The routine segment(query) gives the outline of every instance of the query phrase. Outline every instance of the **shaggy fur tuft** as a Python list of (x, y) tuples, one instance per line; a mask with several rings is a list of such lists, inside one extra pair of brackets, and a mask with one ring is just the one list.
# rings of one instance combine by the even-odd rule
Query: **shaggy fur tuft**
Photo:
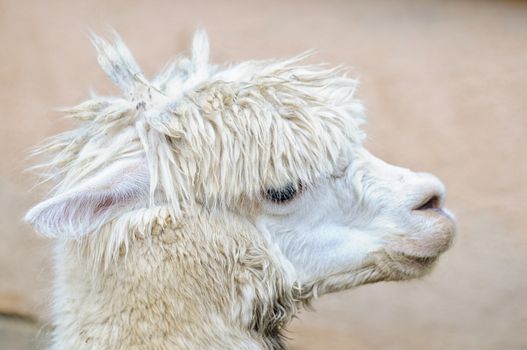
[(199, 30), (194, 40), (191, 61), (183, 57), (171, 64), (151, 82), (147, 81), (128, 50), (117, 36), (112, 43), (92, 34), (92, 40), (97, 50), (99, 63), (108, 76), (124, 93), (123, 98), (95, 97), (63, 112), (82, 122), (78, 128), (54, 137), (35, 152), (52, 156), (38, 167), (44, 169), (44, 180), (51, 180), (56, 184), (54, 195), (58, 196), (106, 169), (110, 163), (121, 160), (145, 164), (141, 159), (146, 158), (149, 180), (149, 206), (167, 205), (175, 221), (183, 208), (197, 202), (209, 207), (236, 208), (242, 201), (258, 197), (262, 188), (274, 188), (298, 180), (307, 184), (332, 172), (340, 156), (364, 138), (359, 126), (363, 119), (362, 106), (353, 98), (356, 82), (341, 75), (341, 70), (300, 64), (304, 56), (281, 61), (248, 62), (227, 67), (220, 67), (208, 64), (209, 48), (205, 33)]

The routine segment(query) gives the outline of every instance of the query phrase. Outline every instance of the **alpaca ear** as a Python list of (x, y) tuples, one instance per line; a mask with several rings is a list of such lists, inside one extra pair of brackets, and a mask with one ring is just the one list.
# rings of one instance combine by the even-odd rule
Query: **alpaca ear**
[(33, 225), (38, 232), (46, 236), (68, 238), (80, 238), (96, 230), (106, 223), (143, 202), (146, 203), (149, 191), (149, 177), (147, 168), (144, 160), (134, 159), (136, 160), (122, 160), (111, 165), (94, 176), (83, 181), (72, 189), (44, 201), (32, 208), (26, 215), (24, 220)]

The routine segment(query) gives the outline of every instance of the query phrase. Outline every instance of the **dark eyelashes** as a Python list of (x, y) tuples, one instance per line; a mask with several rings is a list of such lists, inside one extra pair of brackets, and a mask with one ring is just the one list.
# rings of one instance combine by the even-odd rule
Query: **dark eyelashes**
[(297, 185), (290, 183), (283, 187), (279, 188), (273, 188), (265, 190), (264, 195), (265, 199), (274, 202), (278, 203), (282, 203), (290, 201), (296, 197), (302, 190), (302, 185), (300, 181)]

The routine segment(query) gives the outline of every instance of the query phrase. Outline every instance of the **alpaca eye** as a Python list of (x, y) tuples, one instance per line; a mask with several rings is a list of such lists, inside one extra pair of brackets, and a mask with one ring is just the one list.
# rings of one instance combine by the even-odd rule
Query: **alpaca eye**
[(267, 189), (265, 192), (265, 198), (270, 201), (274, 202), (281, 203), (292, 200), (301, 190), (301, 183), (295, 186), (292, 182), (284, 187), (277, 189)]

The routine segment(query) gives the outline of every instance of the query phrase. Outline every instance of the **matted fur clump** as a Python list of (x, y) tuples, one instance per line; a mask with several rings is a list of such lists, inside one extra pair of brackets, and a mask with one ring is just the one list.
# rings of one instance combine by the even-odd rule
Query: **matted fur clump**
[[(149, 180), (150, 206), (169, 204), (172, 216), (177, 216), (182, 206), (197, 202), (213, 207), (221, 206), (233, 208), (259, 195), (262, 189), (278, 187), (299, 180), (306, 184), (332, 173), (339, 158), (364, 137), (358, 126), (363, 122), (362, 105), (353, 98), (357, 82), (343, 76), (340, 68), (329, 69), (323, 66), (301, 64), (305, 55), (286, 60), (251, 61), (225, 67), (208, 64), (209, 48), (205, 33), (201, 31), (195, 35), (191, 59), (181, 57), (171, 64), (152, 81), (148, 81), (121, 40), (116, 35), (113, 43), (93, 35), (93, 42), (97, 49), (99, 63), (109, 77), (124, 93), (124, 97), (107, 97), (95, 96), (77, 106), (64, 110), (69, 116), (83, 121), (77, 129), (58, 135), (36, 151), (51, 155), (50, 160), (39, 167), (47, 169), (43, 177), (56, 183), (55, 192), (59, 194), (99, 172), (117, 160), (129, 161), (132, 168), (140, 166), (136, 160), (144, 157), (149, 168), (141, 170)], [(138, 197), (133, 191), (143, 191), (132, 186), (123, 191), (122, 196)]]

